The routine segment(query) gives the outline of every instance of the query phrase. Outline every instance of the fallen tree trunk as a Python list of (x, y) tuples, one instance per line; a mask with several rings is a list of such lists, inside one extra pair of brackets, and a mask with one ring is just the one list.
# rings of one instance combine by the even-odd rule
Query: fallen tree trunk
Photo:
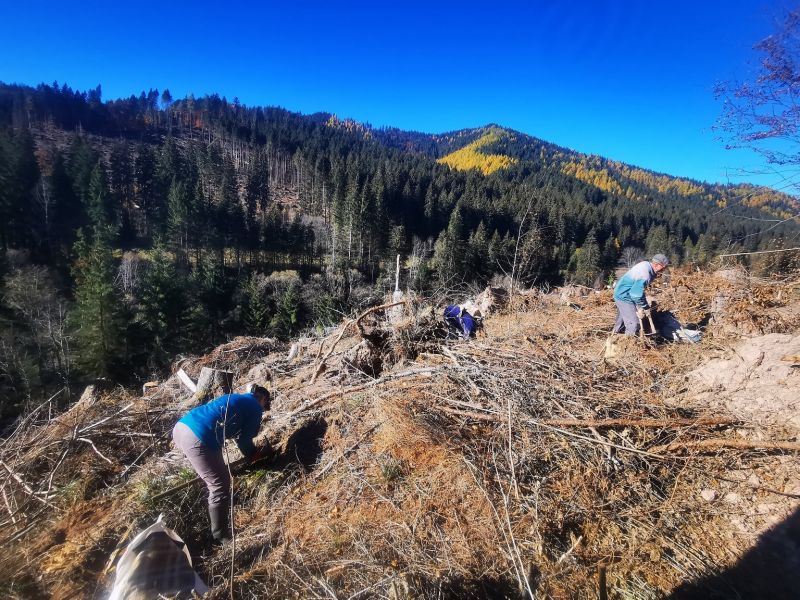
[(680, 450), (715, 450), (727, 448), (732, 449), (742, 449), (783, 450), (795, 452), (800, 452), (800, 443), (794, 442), (770, 441), (758, 441), (726, 439), (707, 439), (705, 440), (700, 440), (670, 443), (652, 448), (651, 452), (657, 453), (662, 452), (672, 452)]
[[(539, 419), (530, 421), (531, 424), (542, 424), (555, 427), (604, 428), (622, 428), (626, 427), (639, 428), (673, 428), (697, 426), (713, 427), (718, 426), (729, 426), (738, 423), (736, 419), (722, 418), (699, 418), (695, 419), (683, 418), (675, 418), (673, 419)], [(492, 414), (458, 410), (439, 406), (442, 411), (452, 414), (485, 421), (506, 423), (506, 417)]]

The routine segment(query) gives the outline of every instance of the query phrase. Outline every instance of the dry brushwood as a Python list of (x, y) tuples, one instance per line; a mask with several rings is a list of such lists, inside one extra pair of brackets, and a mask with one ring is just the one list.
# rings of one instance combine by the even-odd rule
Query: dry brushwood
[[(534, 423), (556, 427), (595, 428), (601, 429), (608, 428), (646, 428), (665, 429), (702, 426), (711, 427), (729, 426), (736, 424), (738, 420), (727, 418), (706, 418), (690, 419), (675, 418), (671, 419), (606, 419), (602, 420), (584, 419), (543, 419)], [(479, 420), (504, 423), (506, 418), (500, 415), (462, 411), (445, 407), (439, 408), (447, 413)]]
[[(408, 304), (406, 300), (398, 302), (394, 302), (370, 308), (362, 313), (355, 319), (347, 320), (340, 328), (339, 334), (326, 353), (318, 363), (310, 379), (309, 384), (313, 384), (326, 365), (326, 361), (332, 354), (335, 348), (346, 332), (354, 325), (363, 336), (361, 321), (367, 316), (381, 310), (385, 310), (396, 306)], [(324, 339), (320, 345), (318, 356), (321, 354), (324, 343)]]
[[(768, 518), (789, 514), (796, 499), (798, 458), (790, 436), (694, 400), (686, 376), (710, 351), (725, 350), (718, 327), (736, 318), (747, 299), (752, 322), (764, 328), (791, 327), (791, 318), (770, 316), (767, 300), (775, 285), (715, 283), (711, 278), (676, 271), (671, 284), (661, 284), (661, 305), (700, 318), (710, 316), (713, 300), (724, 293), (734, 300), (717, 311), (702, 344), (689, 347), (649, 344), (609, 365), (600, 356), (615, 310), (609, 292), (588, 291), (561, 307), (557, 295), (538, 294), (530, 311), (495, 315), (485, 323), (486, 338), (452, 343), (439, 337), (435, 319), (414, 318), (385, 337), (383, 370), (375, 380), (353, 369), (339, 369), (334, 377), (319, 377), (338, 349), (354, 347), (368, 330), (358, 318), (345, 322), (327, 338), (308, 339), (291, 360), (276, 342), (260, 338), (239, 338), (205, 356), (178, 364), (195, 380), (203, 367), (235, 372), (237, 386), (248, 371), (275, 373), (275, 416), (264, 423), (264, 434), (282, 451), (275, 470), (258, 470), (237, 476), (236, 553), (214, 551), (202, 542), (207, 522), (196, 517), (204, 502), (200, 486), (179, 487), (188, 474), (163, 443), (178, 415), (174, 408), (189, 394), (174, 375), (144, 399), (128, 397), (121, 389), (98, 392), (76, 409), (54, 417), (47, 404), (35, 409), (0, 446), (0, 520), (4, 525), (0, 571), (10, 583), (32, 585), (30, 596), (92, 597), (107, 591), (108, 576), (97, 575), (123, 539), (161, 513), (203, 558), (198, 568), (213, 588), (209, 597), (323, 598), (410, 597), (425, 599), (504, 597), (596, 598), (601, 574), (600, 593), (622, 598), (664, 598), (682, 583), (721, 571), (745, 550), (740, 530), (765, 528)], [(753, 442), (740, 438), (742, 430), (756, 431), (775, 442)], [(710, 502), (700, 494), (707, 490), (731, 501)]]

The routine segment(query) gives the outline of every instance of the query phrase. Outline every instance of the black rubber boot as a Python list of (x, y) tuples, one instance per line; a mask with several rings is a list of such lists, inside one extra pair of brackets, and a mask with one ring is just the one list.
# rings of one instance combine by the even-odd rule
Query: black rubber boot
[(211, 532), (214, 544), (223, 544), (231, 539), (228, 521), (229, 515), (229, 502), (223, 502), (217, 505), (209, 505), (208, 512), (209, 512)]

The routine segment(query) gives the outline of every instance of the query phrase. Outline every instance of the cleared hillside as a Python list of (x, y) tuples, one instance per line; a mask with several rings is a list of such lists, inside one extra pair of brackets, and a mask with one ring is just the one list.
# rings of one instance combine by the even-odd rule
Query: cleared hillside
[[(152, 498), (191, 475), (179, 453), (169, 448), (168, 433), (192, 396), (174, 374), (143, 398), (118, 388), (97, 388), (62, 415), (49, 414), (46, 403), (0, 445), (6, 513), (1, 564), (4, 594), (11, 597), (103, 597), (113, 575), (112, 550), (161, 514), (187, 541), (214, 598), (228, 597), (231, 583), (236, 597), (298, 597), (487, 598), (507, 597), (596, 598), (598, 567), (605, 568), (611, 598), (689, 598), (734, 589), (746, 598), (780, 598), (798, 585), (797, 541), (790, 533), (800, 494), (796, 412), (793, 402), (800, 390), (797, 368), (780, 359), (800, 353), (800, 290), (798, 280), (755, 280), (736, 270), (715, 276), (681, 271), (656, 289), (660, 310), (670, 310), (685, 323), (704, 322), (705, 339), (698, 345), (635, 343), (613, 361), (602, 357), (613, 314), (610, 294), (573, 286), (548, 294), (530, 289), (491, 309), (481, 336), (466, 343), (440, 339), (431, 307), (410, 302), (402, 319), (389, 326), (380, 310), (346, 323), (326, 336), (297, 339), (297, 355), (288, 359), (289, 345), (263, 338), (238, 338), (204, 356), (177, 362), (194, 378), (203, 366), (233, 370), (235, 387), (269, 378), (277, 399), (261, 436), (278, 445), (282, 453), (272, 466), (237, 477), (235, 557), (229, 547), (214, 551), (206, 544), (203, 490), (198, 485), (158, 502)], [(786, 553), (769, 554), (772, 543), (788, 544)], [(789, 394), (775, 396), (775, 377)], [(760, 399), (757, 411), (741, 400)]]

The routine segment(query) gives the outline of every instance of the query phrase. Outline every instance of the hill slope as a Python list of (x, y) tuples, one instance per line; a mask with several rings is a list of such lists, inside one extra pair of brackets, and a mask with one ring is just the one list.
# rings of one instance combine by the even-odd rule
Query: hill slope
[[(302, 331), (332, 326), (341, 316), (369, 305), (392, 287), (399, 254), (401, 287), (424, 296), (514, 276), (514, 285), (561, 285), (564, 281), (600, 288), (619, 266), (645, 254), (666, 253), (673, 263), (703, 268), (723, 253), (769, 251), (740, 259), (758, 275), (789, 271), (799, 255), (782, 251), (794, 246), (800, 226), (795, 218), (776, 223), (776, 217), (708, 185), (666, 177), (583, 155), (495, 126), (436, 136), (374, 128), (327, 114), (302, 115), (273, 107), (248, 107), (215, 95), (177, 100), (153, 90), (125, 99), (103, 101), (100, 88), (81, 93), (63, 85), (17, 86), (0, 84), (0, 286), (0, 419), (13, 420), (30, 402), (79, 388), (99, 375), (127, 383), (144, 381), (167, 369), (171, 358), (181, 352), (202, 353), (237, 335), (268, 334), (285, 341)], [(767, 191), (752, 204), (779, 208)]]
[[(605, 336), (598, 332), (614, 319), (608, 292), (586, 296), (574, 288), (548, 295), (526, 290), (514, 300), (518, 310), (489, 316), (483, 337), (464, 343), (441, 340), (425, 306), (391, 327), (378, 312), (329, 336), (298, 339), (299, 354), (287, 359), (286, 346), (264, 338), (238, 338), (205, 356), (179, 363), (193, 377), (203, 365), (235, 371), (235, 387), (270, 377), (277, 399), (262, 436), (279, 446), (282, 456), (271, 466), (237, 477), (235, 559), (228, 548), (213, 550), (206, 542), (203, 493), (198, 486), (158, 501), (156, 494), (187, 479), (186, 462), (168, 447), (169, 431), (191, 397), (174, 375), (141, 399), (116, 390), (90, 393), (66, 413), (50, 418), (34, 415), (0, 446), (5, 473), (0, 477), (15, 520), (2, 531), (5, 552), (0, 560), (6, 592), (19, 597), (101, 597), (111, 581), (111, 549), (160, 514), (186, 539), (214, 598), (227, 597), (231, 559), (236, 596), (320, 598), (358, 594), (399, 598), (596, 597), (596, 566), (607, 564), (609, 589), (618, 596), (688, 598), (732, 588), (746, 598), (784, 597), (799, 584), (793, 551), (762, 561), (746, 553), (763, 530), (796, 512), (800, 487), (797, 453), (761, 450), (772, 442), (796, 439), (799, 424), (787, 418), (764, 421), (756, 413), (730, 412), (722, 406), (740, 390), (714, 388), (718, 406), (696, 398), (695, 369), (720, 352), (735, 357), (735, 349), (754, 341), (800, 352), (797, 285), (680, 273), (658, 290), (661, 306), (685, 321), (712, 318), (701, 345), (637, 346), (611, 363), (600, 358)], [(771, 351), (752, 367), (751, 397), (765, 393), (780, 359)], [(783, 385), (800, 392), (796, 373), (787, 367)], [(797, 548), (800, 542), (779, 526), (772, 534)], [(772, 415), (795, 415), (792, 405), (772, 405)], [(356, 360), (366, 347), (377, 354), (377, 362)], [(711, 577), (743, 557), (743, 562), (725, 576)], [(320, 355), (328, 366), (318, 378)], [(753, 450), (735, 446), (754, 439)], [(369, 363), (372, 377), (357, 369)]]
[[(696, 181), (655, 172), (598, 156), (585, 154), (559, 146), (513, 130), (492, 124), (484, 127), (426, 136), (422, 134), (406, 135), (404, 147), (424, 152), (455, 168), (464, 170), (477, 169), (486, 174), (524, 163), (528, 163), (557, 168), (564, 174), (589, 184), (604, 192), (636, 201), (650, 201), (665, 197), (690, 198), (695, 201), (714, 204), (721, 208), (738, 205), (761, 209), (779, 218), (788, 218), (800, 212), (800, 202), (794, 196), (765, 187), (746, 184), (725, 185)], [(399, 144), (398, 139), (404, 139), (403, 132), (394, 131), (386, 138), (389, 143)]]

